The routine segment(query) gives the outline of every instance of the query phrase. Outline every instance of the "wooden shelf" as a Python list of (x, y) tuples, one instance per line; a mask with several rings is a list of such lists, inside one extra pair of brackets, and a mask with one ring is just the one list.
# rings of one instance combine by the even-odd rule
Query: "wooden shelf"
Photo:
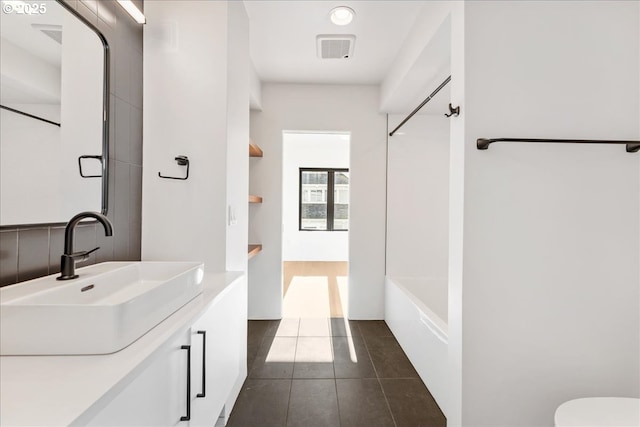
[(262, 244), (252, 244), (248, 245), (248, 259), (250, 259), (262, 250)]
[(263, 152), (261, 148), (255, 144), (250, 139), (249, 146), (249, 156), (252, 157), (263, 157)]
[[(249, 157), (263, 157), (263, 153), (262, 149), (258, 146), (250, 139), (249, 142)], [(260, 252), (262, 249), (262, 244), (248, 244), (248, 259), (250, 259)], [(249, 194), (248, 199), (248, 203), (262, 203), (263, 201), (262, 196), (253, 195)]]

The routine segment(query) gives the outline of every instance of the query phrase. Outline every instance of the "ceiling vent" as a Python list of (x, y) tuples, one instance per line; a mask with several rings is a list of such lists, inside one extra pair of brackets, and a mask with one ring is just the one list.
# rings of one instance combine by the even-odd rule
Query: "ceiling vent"
[(337, 35), (317, 35), (317, 54), (320, 59), (347, 59), (352, 57), (355, 40), (355, 35), (335, 34)]

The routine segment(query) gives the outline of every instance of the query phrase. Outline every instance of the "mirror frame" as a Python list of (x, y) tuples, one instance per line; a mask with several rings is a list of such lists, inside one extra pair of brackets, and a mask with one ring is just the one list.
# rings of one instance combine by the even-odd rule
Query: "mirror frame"
[[(108, 213), (109, 191), (109, 147), (110, 99), (110, 47), (105, 37), (95, 25), (84, 17), (63, 0), (54, 0), (58, 4), (80, 21), (96, 34), (103, 46), (103, 103), (102, 107), (103, 111), (102, 124), (102, 154), (100, 158), (101, 162), (101, 177), (102, 181), (101, 186), (102, 193), (101, 202), (101, 213), (105, 215)], [(0, 225), (0, 229), (12, 229), (38, 227), (44, 225), (63, 225), (67, 222), (57, 222), (53, 222)]]
[(102, 199), (101, 213), (107, 216), (108, 210), (109, 172), (109, 123), (110, 119), (109, 115), (110, 107), (110, 47), (105, 37), (96, 26), (69, 5), (63, 0), (56, 0), (56, 2), (82, 22), (97, 35), (103, 46), (103, 93), (102, 148), (102, 154), (101, 158), (102, 168)]

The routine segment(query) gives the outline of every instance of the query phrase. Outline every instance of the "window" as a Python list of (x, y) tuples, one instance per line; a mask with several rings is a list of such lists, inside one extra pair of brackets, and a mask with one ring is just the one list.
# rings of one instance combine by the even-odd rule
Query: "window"
[(348, 231), (349, 183), (349, 169), (307, 168), (300, 168), (299, 211), (299, 230), (334, 231)]

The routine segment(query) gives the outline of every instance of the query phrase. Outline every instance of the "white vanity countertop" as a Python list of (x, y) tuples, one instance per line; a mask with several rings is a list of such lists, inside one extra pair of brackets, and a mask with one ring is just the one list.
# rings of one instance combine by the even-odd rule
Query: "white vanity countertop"
[(81, 425), (87, 422), (104, 407), (146, 367), (151, 363), (153, 353), (166, 342), (196, 320), (223, 292), (233, 282), (242, 276), (243, 272), (205, 273), (203, 292), (126, 348), (116, 353), (104, 355), (54, 356), (0, 356), (0, 426), (56, 426)]

